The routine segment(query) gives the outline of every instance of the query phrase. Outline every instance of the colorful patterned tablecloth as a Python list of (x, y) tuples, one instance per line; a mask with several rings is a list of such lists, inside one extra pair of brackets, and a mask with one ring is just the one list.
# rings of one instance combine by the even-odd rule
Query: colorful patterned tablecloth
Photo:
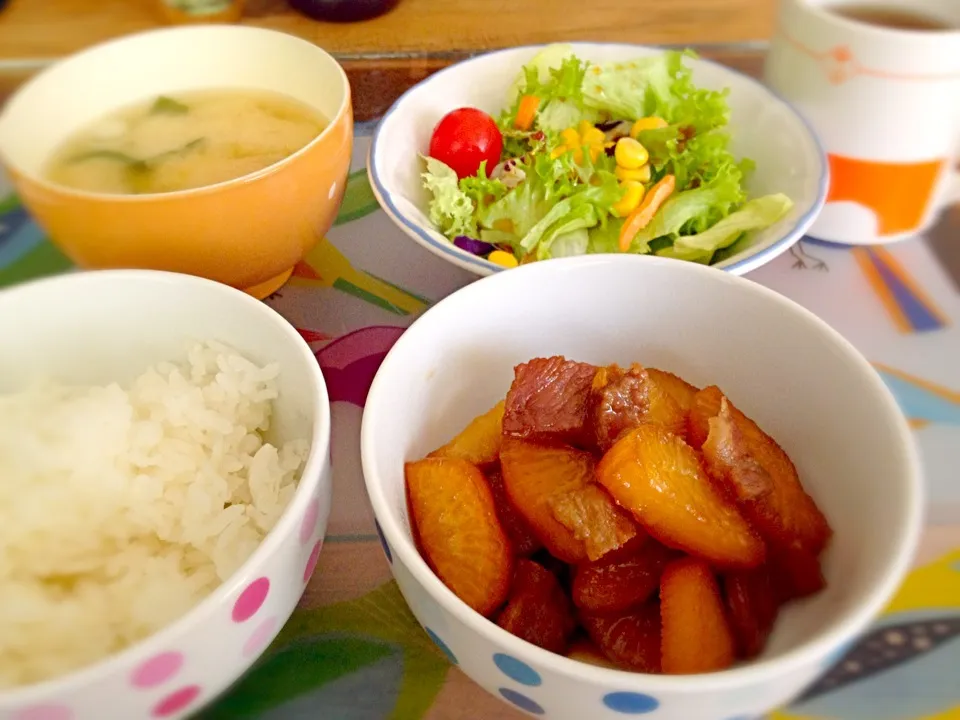
[[(419, 628), (390, 577), (363, 488), (359, 457), (360, 419), (369, 385), (385, 353), (416, 316), (431, 304), (475, 278), (415, 246), (380, 212), (367, 182), (364, 165), (371, 127), (358, 125), (353, 170), (337, 224), (298, 267), (290, 283), (266, 301), (284, 315), (313, 347), (326, 379), (332, 403), (333, 427), (334, 506), (319, 566), (298, 609), (269, 650), (245, 678), (200, 717), (206, 720), (257, 718), (264, 720), (456, 720), (521, 717), (518, 712), (488, 695), (465, 677)], [(915, 569), (874, 629), (791, 708), (773, 714), (769, 720), (960, 720), (960, 438), (960, 298), (956, 259), (960, 257), (960, 230), (943, 223), (936, 241), (923, 238), (884, 248), (843, 248), (808, 240), (750, 276), (805, 305), (846, 335), (876, 366), (913, 425), (927, 469), (930, 522)], [(0, 178), (0, 286), (71, 269), (71, 263), (44, 238)]]

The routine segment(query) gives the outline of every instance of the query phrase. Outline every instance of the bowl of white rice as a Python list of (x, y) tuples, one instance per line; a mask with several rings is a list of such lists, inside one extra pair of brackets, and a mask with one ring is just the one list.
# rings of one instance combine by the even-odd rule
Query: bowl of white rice
[(252, 665), (290, 616), (317, 564), (331, 504), (329, 401), (317, 360), (297, 331), (267, 306), (232, 288), (191, 276), (152, 271), (112, 270), (59, 276), (0, 290), (0, 718), (15, 720), (123, 720), (188, 717), (218, 695)]

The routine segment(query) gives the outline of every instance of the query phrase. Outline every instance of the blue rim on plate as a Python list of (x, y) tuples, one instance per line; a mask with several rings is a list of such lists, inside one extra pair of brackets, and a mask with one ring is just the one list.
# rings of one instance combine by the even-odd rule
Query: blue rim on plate
[[(527, 45), (500, 49), (480, 54), (455, 63), (428, 76), (404, 92), (386, 111), (377, 125), (368, 152), (367, 167), (373, 191), (385, 212), (409, 234), (418, 238), (437, 255), (444, 256), (465, 269), (472, 267), (486, 272), (497, 272), (508, 269), (459, 249), (449, 241), (440, 241), (430, 235), (425, 229), (402, 214), (393, 201), (378, 174), (374, 160), (383, 126), (408, 95), (425, 83), (459, 67), (498, 54), (520, 50), (536, 51), (547, 45)], [(763, 90), (787, 107), (805, 128), (819, 152), (821, 169), (816, 200), (812, 205), (781, 238), (770, 245), (731, 264), (717, 269), (736, 274), (742, 274), (760, 266), (800, 240), (821, 211), (826, 201), (829, 183), (829, 167), (824, 147), (808, 120), (793, 105), (755, 77), (712, 60), (698, 58), (698, 62), (702, 62), (737, 75)], [(628, 43), (582, 41), (570, 43), (574, 47), (585, 45), (609, 47), (657, 47), (653, 46), (632, 46)]]

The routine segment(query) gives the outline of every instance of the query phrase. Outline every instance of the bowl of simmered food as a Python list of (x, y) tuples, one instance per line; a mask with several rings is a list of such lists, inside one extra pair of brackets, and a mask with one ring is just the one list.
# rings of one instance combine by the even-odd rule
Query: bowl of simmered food
[(347, 74), (331, 56), (312, 43), (284, 33), (241, 26), (219, 25), (169, 28), (127, 36), (92, 47), (51, 66), (21, 87), (0, 110), (0, 158), (26, 208), (64, 253), (82, 268), (142, 268), (188, 273), (216, 280), (263, 298), (283, 284), (302, 257), (330, 227), (340, 206), (352, 150), (352, 108)]
[(147, 270), (109, 270), (67, 274), (0, 290), (0, 468), (0, 718), (179, 718), (191, 716), (241, 676), (268, 646), (294, 609), (318, 563), (331, 503), (329, 402), (322, 374), (310, 347), (278, 313), (243, 292), (203, 278)]
[(439, 302), (412, 325), (387, 355), (371, 387), (364, 412), (361, 449), (366, 485), (394, 576), (415, 617), (452, 661), (490, 693), (528, 714), (573, 720), (644, 715), (671, 720), (759, 717), (793, 699), (831, 667), (886, 604), (909, 567), (921, 527), (922, 487), (918, 458), (907, 423), (880, 377), (846, 340), (809, 311), (757, 283), (676, 259), (608, 255), (537, 263), (482, 279)]

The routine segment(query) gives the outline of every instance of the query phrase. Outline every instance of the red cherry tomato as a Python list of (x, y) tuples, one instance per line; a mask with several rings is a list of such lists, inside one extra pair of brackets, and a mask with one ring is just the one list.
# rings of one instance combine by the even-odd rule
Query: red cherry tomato
[(481, 163), (485, 160), (488, 175), (499, 162), (503, 143), (502, 137), (494, 119), (482, 111), (474, 108), (460, 108), (447, 113), (434, 128), (429, 147), (429, 155), (451, 167), (456, 173), (459, 179), (476, 175)]

